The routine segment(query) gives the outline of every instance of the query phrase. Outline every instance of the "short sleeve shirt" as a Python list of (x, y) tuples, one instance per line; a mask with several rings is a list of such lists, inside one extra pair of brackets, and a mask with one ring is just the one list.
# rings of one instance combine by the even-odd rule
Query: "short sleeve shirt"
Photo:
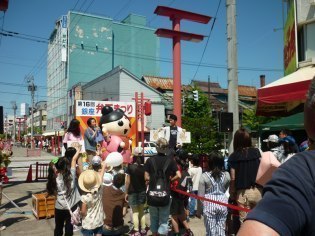
[(283, 164), (274, 172), (271, 180), (265, 185), (262, 199), (254, 209), (248, 214), (247, 219), (255, 220), (261, 222), (275, 230), (281, 235), (315, 235), (315, 151), (305, 151), (297, 154)]
[(67, 132), (64, 137), (63, 142), (63, 143), (67, 143), (69, 141), (81, 141), (82, 139), (82, 137), (80, 136), (76, 136), (72, 133), (71, 132)]
[(81, 196), (81, 201), (87, 205), (87, 215), (83, 218), (82, 223), (82, 227), (85, 229), (94, 229), (99, 227), (103, 225), (104, 221), (104, 214), (102, 202), (102, 196), (103, 190), (101, 186), (97, 193), (93, 194), (89, 193)]
[(178, 170), (175, 160), (168, 156), (162, 155), (157, 155), (149, 158), (146, 162), (144, 168), (145, 166), (145, 171), (149, 173), (149, 175), (151, 175), (155, 172), (154, 171), (151, 158), (154, 158), (155, 160), (156, 165), (157, 169), (162, 169), (167, 158), (170, 158), (171, 160), (166, 171), (166, 176), (168, 180), (170, 177), (175, 175), (177, 170)]
[(66, 195), (66, 188), (64, 183), (63, 176), (59, 173), (56, 179), (56, 180), (58, 188), (57, 189), (57, 198), (55, 204), (55, 208), (58, 209), (63, 210), (68, 209), (65, 199), (65, 196), (71, 208), (77, 204), (80, 200), (80, 194), (79, 194), (77, 181), (76, 174), (76, 170), (75, 168), (71, 168), (70, 173), (71, 171), (71, 180), (72, 178), (71, 184), (71, 188), (68, 198)]
[(245, 148), (241, 150), (236, 151), (231, 154), (228, 161), (231, 167), (231, 168), (235, 169), (235, 186), (237, 190), (243, 189), (247, 189), (255, 185), (256, 181), (256, 177), (258, 169), (260, 162), (261, 154), (259, 149), (250, 147), (251, 148)]
[(135, 164), (131, 164), (130, 166), (129, 164), (126, 170), (126, 175), (127, 173), (130, 177), (130, 183), (128, 191), (129, 194), (142, 192), (146, 190), (146, 187), (144, 177), (144, 167), (141, 165)]

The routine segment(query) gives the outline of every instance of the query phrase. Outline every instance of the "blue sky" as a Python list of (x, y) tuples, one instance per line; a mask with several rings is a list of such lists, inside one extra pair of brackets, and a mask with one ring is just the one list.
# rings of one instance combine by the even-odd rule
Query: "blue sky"
[[(156, 16), (153, 12), (158, 5), (168, 6), (215, 17), (218, 8), (215, 24), (210, 35), (210, 30), (213, 23), (213, 19), (206, 25), (182, 21), (180, 30), (210, 36), (207, 44), (207, 38), (201, 43), (182, 42), (182, 62), (188, 62), (182, 65), (182, 84), (188, 84), (196, 73), (195, 79), (205, 81), (210, 75), (211, 81), (220, 83), (221, 87), (227, 88), (227, 70), (226, 9), (224, 0), (105, 0), (9, 0), (9, 8), (6, 13), (0, 12), (0, 29), (19, 33), (19, 37), (29, 38), (31, 36), (36, 36), (38, 40), (49, 38), (54, 26), (55, 21), (61, 16), (72, 10), (110, 17), (118, 21), (123, 19), (130, 13), (147, 16), (148, 26), (155, 28), (171, 28), (171, 23), (167, 17)], [(242, 0), (236, 0), (237, 21), (238, 59), (239, 70), (238, 74), (239, 84), (259, 87), (259, 75), (266, 74), (266, 84), (283, 77), (283, 45), (282, 16), (282, 0), (258, 0), (254, 1)], [(47, 44), (14, 37), (1, 36), (0, 53), (0, 105), (4, 107), (4, 113), (13, 114), (11, 107), (11, 101), (16, 101), (18, 107), (17, 114), (20, 114), (20, 103), (25, 102), (31, 104), (31, 96), (27, 89), (26, 76), (33, 75), (38, 89), (35, 95), (35, 102), (46, 100), (46, 68)], [(172, 59), (172, 40), (160, 38), (160, 57)], [(160, 76), (172, 77), (172, 63), (161, 62)], [(201, 65), (196, 74), (197, 66), (205, 49), (204, 55)]]

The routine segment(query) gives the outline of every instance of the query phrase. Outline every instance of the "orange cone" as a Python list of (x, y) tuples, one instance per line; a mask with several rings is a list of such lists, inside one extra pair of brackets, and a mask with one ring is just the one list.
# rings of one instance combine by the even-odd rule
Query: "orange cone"
[(30, 165), (27, 177), (25, 182), (28, 183), (32, 182), (32, 165)]

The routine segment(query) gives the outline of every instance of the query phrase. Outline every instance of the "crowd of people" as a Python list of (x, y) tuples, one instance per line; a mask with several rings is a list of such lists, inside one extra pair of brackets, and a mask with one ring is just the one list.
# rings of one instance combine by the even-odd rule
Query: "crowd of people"
[[(315, 194), (313, 149), (314, 151), (315, 129), (313, 120), (314, 114), (315, 80), (314, 78), (305, 106), (305, 127), (308, 134), (307, 147), (298, 146), (291, 132), (285, 129), (277, 135), (273, 134), (263, 141), (268, 145), (265, 153), (253, 146), (250, 133), (242, 127), (235, 132), (233, 140), (233, 151), (228, 157), (227, 164), (220, 152), (210, 151), (207, 157), (209, 168), (205, 171), (201, 170), (199, 156), (181, 151), (182, 144), (177, 142), (177, 135), (182, 129), (176, 126), (177, 117), (173, 114), (169, 117), (171, 126), (165, 130), (167, 133), (166, 138), (159, 138), (156, 142), (157, 154), (147, 159), (145, 163), (140, 151), (136, 148), (132, 155), (132, 162), (111, 166), (102, 160), (98, 140), (100, 133), (93, 118), (88, 120), (88, 127), (83, 136), (81, 135), (78, 122), (71, 123), (64, 139), (66, 151), (63, 157), (52, 159), (47, 186), (48, 193), (56, 196), (55, 235), (63, 235), (63, 227), (66, 235), (72, 235), (77, 228), (77, 216), (82, 216), (81, 231), (83, 235), (147, 235), (149, 228), (153, 236), (168, 235), (170, 230), (174, 236), (182, 235), (189, 236), (193, 235), (189, 222), (192, 217), (203, 218), (207, 236), (228, 235), (313, 235), (315, 231), (313, 212)], [(279, 167), (264, 184), (257, 184), (257, 174), (261, 167), (262, 160), (266, 152), (277, 160)], [(83, 168), (81, 146), (70, 147), (66, 145), (68, 140), (79, 141), (85, 140), (88, 168)], [(146, 214), (148, 210), (151, 226), (146, 225)], [(238, 207), (238, 212), (230, 210), (228, 204)], [(131, 224), (126, 226), (124, 219), (129, 217)]]
[[(233, 142), (234, 152), (228, 157), (228, 165), (225, 166), (224, 158), (219, 151), (210, 152), (208, 156), (208, 170), (204, 172), (200, 166), (200, 156), (180, 151), (181, 144), (177, 143), (176, 115), (172, 115), (171, 129), (168, 139), (160, 138), (156, 142), (158, 154), (147, 159), (145, 163), (140, 151), (136, 148), (133, 153), (133, 162), (111, 167), (102, 160), (99, 145), (99, 129), (94, 118), (88, 119), (88, 127), (82, 136), (80, 130), (80, 122), (75, 119), (71, 121), (63, 142), (66, 151), (64, 157), (54, 158), (50, 164), (47, 188), (48, 194), (56, 196), (55, 213), (55, 235), (63, 235), (63, 229), (66, 235), (72, 235), (74, 230), (78, 229), (77, 222), (73, 222), (76, 214), (82, 218), (81, 231), (83, 235), (122, 235), (126, 234), (138, 236), (147, 234), (149, 228), (153, 235), (168, 235), (170, 230), (175, 235), (194, 235), (189, 226), (189, 219), (196, 217), (200, 219), (203, 215), (206, 235), (223, 235), (237, 233), (238, 226), (229, 227), (229, 210), (225, 204), (232, 203), (244, 209), (253, 209), (262, 199), (263, 186), (256, 183), (256, 177), (263, 151), (252, 146), (250, 135), (245, 128), (241, 128), (235, 132)], [(295, 140), (288, 130), (282, 130), (278, 136), (274, 134), (264, 141), (269, 149), (281, 164), (288, 161), (298, 150)], [(85, 169), (82, 159), (82, 145), (67, 146), (68, 141), (84, 141), (85, 150), (87, 154), (85, 162), (90, 165)], [(240, 210), (237, 219), (240, 226), (247, 218), (247, 211)], [(131, 225), (125, 225), (124, 218), (129, 211)], [(208, 201), (200, 200), (197, 196), (224, 203), (219, 204)], [(148, 209), (150, 218), (150, 226), (146, 226), (146, 213)], [(179, 190), (191, 193), (190, 197), (175, 190)], [(310, 138), (308, 149), (313, 149)]]
[[(198, 216), (196, 198), (190, 198), (175, 191), (176, 189), (195, 194), (202, 192), (199, 188), (203, 188), (202, 170), (199, 164), (199, 156), (174, 151), (181, 147), (177, 142), (177, 134), (179, 130), (176, 125), (177, 116), (173, 115), (169, 118), (172, 119), (169, 137), (156, 140), (157, 155), (150, 157), (145, 163), (140, 151), (136, 148), (133, 153), (132, 163), (123, 163), (117, 166), (110, 166), (102, 160), (99, 145), (99, 129), (94, 118), (88, 119), (88, 127), (82, 136), (80, 130), (80, 123), (77, 119), (72, 120), (63, 140), (65, 151), (64, 156), (54, 158), (49, 165), (49, 175), (47, 185), (47, 193), (56, 197), (55, 212), (55, 235), (63, 235), (64, 230), (66, 235), (72, 235), (74, 230), (78, 229), (75, 215), (80, 215), (82, 219), (81, 228), (82, 235), (122, 235), (126, 233), (130, 235), (147, 235), (149, 228), (153, 235), (167, 235), (171, 229), (175, 235), (194, 235), (189, 226), (189, 218)], [(213, 181), (230, 175), (222, 170), (224, 164), (223, 157), (218, 153), (213, 153), (209, 161), (209, 166), (216, 170), (212, 177)], [(131, 224), (126, 227), (123, 219), (129, 211)], [(83, 162), (82, 147), (82, 140), (84, 144), (87, 158)], [(148, 210), (150, 218), (150, 226), (146, 226), (146, 214)], [(68, 146), (69, 141), (77, 142), (77, 145)], [(84, 162), (89, 164), (88, 168), (84, 168)], [(220, 225), (220, 230), (224, 232), (224, 227)], [(228, 178), (223, 178), (225, 185)], [(214, 196), (218, 189), (214, 188)], [(208, 187), (203, 192), (208, 192)]]

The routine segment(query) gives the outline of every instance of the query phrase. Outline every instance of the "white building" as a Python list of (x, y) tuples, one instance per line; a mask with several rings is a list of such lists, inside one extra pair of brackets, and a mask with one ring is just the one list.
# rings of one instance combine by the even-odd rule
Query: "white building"
[[(152, 115), (145, 117), (146, 122), (145, 126), (149, 129), (156, 129), (163, 126), (165, 119), (165, 101), (162, 94), (139, 79), (129, 71), (119, 66), (92, 81), (84, 85), (79, 84), (79, 85), (73, 87), (69, 98), (70, 104), (74, 104), (74, 100), (80, 100), (113, 101), (130, 102), (134, 101), (135, 93), (138, 92), (138, 94), (143, 93), (145, 98), (150, 100), (152, 104)], [(69, 105), (70, 117), (74, 119), (74, 107)]]

